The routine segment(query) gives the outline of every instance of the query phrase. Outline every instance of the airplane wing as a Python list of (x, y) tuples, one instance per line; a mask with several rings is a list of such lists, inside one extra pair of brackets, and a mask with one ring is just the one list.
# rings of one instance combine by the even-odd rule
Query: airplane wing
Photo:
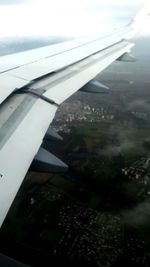
[(30, 267), (26, 265), (15, 260), (13, 260), (13, 259), (2, 254), (0, 254), (0, 266), (7, 267), (11, 266), (12, 267)]
[[(67, 166), (54, 156), (40, 147), (46, 134), (52, 137), (52, 133), (49, 127), (60, 104), (73, 94), (84, 86), (84, 91), (86, 91), (86, 84), (93, 80), (96, 75), (97, 75), (113, 62), (118, 59), (123, 60), (127, 55), (133, 45), (129, 40), (133, 35), (134, 31), (132, 24), (130, 24), (103, 36), (98, 36), (94, 38), (87, 38), (44, 47), (0, 57), (0, 82), (1, 86), (0, 91), (0, 226), (1, 226), (22, 182), (34, 158), (37, 163), (39, 170), (43, 171), (43, 165), (45, 171), (54, 170), (54, 171), (67, 169)], [(94, 86), (102, 86), (99, 84), (94, 82)]]

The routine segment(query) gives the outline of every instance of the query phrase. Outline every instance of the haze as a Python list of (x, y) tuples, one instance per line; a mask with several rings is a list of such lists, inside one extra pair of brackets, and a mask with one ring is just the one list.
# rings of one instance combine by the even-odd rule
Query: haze
[[(120, 1), (116, 0), (108, 0), (104, 1), (100, 0), (84, 0), (80, 1), (78, 0), (74, 1), (64, 0), (43, 0), (31, 1), (27, 0), (17, 1), (19, 0), (5, 2), (4, 0), (0, 2), (0, 22), (3, 26), (0, 30), (0, 37), (23, 36), (39, 36), (43, 35), (45, 36), (49, 35), (74, 36), (93, 35), (107, 30), (113, 27), (117, 27), (130, 22), (133, 17), (139, 12), (146, 2), (145, 0)], [(142, 29), (149, 28), (150, 23), (147, 20), (144, 25), (141, 18)]]

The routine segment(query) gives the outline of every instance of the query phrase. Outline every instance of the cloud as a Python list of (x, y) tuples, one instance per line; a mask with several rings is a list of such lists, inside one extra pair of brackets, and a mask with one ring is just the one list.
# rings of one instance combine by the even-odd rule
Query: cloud
[(142, 203), (141, 203), (134, 208), (134, 209), (126, 211), (123, 214), (123, 216), (126, 223), (134, 226), (135, 225), (144, 225), (149, 224), (150, 218), (150, 203), (146, 202)]
[[(109, 133), (111, 136), (115, 136), (117, 141), (117, 144), (110, 145), (105, 148), (104, 154), (107, 155), (117, 155), (127, 150), (129, 151), (135, 147), (135, 143), (128, 138), (127, 133), (128, 135), (128, 130), (125, 129), (125, 127), (121, 128), (122, 127), (110, 127), (109, 132)], [(134, 129), (130, 128), (130, 132)]]
[(150, 112), (150, 108), (149, 101), (146, 99), (137, 99), (135, 100), (134, 100), (127, 104), (127, 110), (146, 112)]
[(9, 5), (23, 4), (26, 3), (31, 3), (31, 0), (6, 0), (8, 1), (4, 0), (0, 0), (0, 5), (6, 5), (4, 6)]
[(141, 7), (141, 3), (146, 1), (137, 0), (135, 3), (135, 0), (130, 5), (128, 0), (124, 3), (120, 4), (121, 1), (114, 0), (112, 6), (112, 0), (104, 0), (106, 1), (98, 0), (75, 0), (77, 1), (64, 0), (9, 0), (5, 2), (4, 0), (0, 1), (1, 6), (0, 11), (0, 24), (6, 26), (0, 28), (0, 36), (21, 36), (28, 35), (32, 36), (39, 35), (66, 35), (75, 36), (88, 35), (92, 35), (105, 32), (115, 27), (129, 22), (133, 16), (133, 13), (136, 14)]

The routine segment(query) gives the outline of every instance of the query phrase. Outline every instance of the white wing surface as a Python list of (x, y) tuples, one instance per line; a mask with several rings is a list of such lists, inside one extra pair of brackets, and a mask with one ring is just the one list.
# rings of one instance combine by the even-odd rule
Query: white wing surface
[[(133, 30), (132, 25), (128, 25), (104, 36), (99, 36), (92, 39), (89, 38), (71, 41), (60, 44), (45, 47), (10, 55), (0, 57), (0, 82), (1, 86), (0, 91), (0, 225), (2, 224), (20, 186), (32, 162), (40, 148), (44, 137), (55, 115), (57, 109), (60, 104), (90, 81), (103, 70), (113, 62), (132, 49), (133, 44), (128, 41), (133, 34)], [(55, 158), (50, 154), (46, 156), (42, 150), (43, 157), (49, 157), (50, 161), (49, 163), (54, 164)], [(61, 166), (61, 162), (57, 162), (57, 164)]]

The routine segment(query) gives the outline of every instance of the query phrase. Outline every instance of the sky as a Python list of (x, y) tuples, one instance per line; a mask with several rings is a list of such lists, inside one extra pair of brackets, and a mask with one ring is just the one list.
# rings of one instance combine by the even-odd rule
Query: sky
[[(129, 22), (139, 12), (146, 2), (145, 0), (104, 0), (40, 0), (0, 0), (0, 25), (4, 25), (0, 27), (0, 37), (23, 36), (36, 36), (47, 35), (77, 36), (94, 35), (103, 31), (120, 26)], [(148, 29), (150, 25), (150, 22), (146, 22), (144, 29)], [(149, 33), (145, 30), (145, 34)]]

